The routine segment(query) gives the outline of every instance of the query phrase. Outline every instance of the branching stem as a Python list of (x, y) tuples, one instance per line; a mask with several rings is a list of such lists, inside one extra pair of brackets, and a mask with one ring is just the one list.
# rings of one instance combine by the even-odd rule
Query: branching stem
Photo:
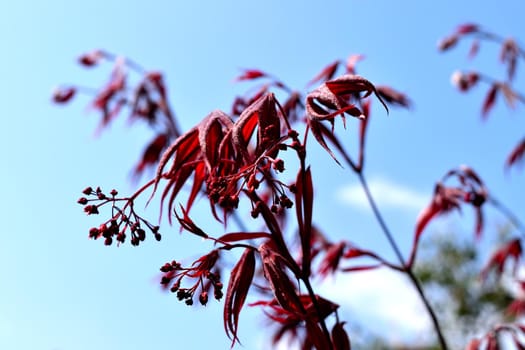
[(406, 265), (402, 254), (399, 247), (384, 220), (374, 200), (362, 171), (358, 171), (357, 174), (371, 208), (380, 226), (390, 245), (394, 251), (400, 263), (404, 268), (403, 270), (407, 275), (417, 291), (431, 319), (442, 350), (448, 350), (448, 347), (438, 320), (436, 315), (429, 301), (425, 295), (421, 285), (414, 273), (411, 267)]

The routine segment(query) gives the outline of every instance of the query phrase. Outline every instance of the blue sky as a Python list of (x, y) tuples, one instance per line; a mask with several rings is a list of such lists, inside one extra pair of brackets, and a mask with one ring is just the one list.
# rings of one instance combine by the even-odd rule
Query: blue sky
[[(293, 87), (300, 88), (326, 64), (356, 52), (367, 56), (358, 66), (358, 72), (377, 84), (388, 84), (408, 94), (415, 104), (411, 111), (392, 110), (389, 116), (375, 108), (368, 141), (367, 175), (378, 183), (411, 191), (417, 198), (430, 198), (434, 183), (446, 170), (466, 162), (478, 171), (496, 195), (519, 212), (524, 179), (522, 171), (503, 172), (503, 160), (523, 134), (522, 107), (510, 112), (500, 100), (486, 124), (480, 121), (480, 105), (486, 89), (481, 88), (463, 96), (450, 85), (450, 73), (459, 68), (475, 68), (502, 76), (495, 46), (482, 45), (479, 59), (467, 60), (468, 45), (464, 43), (448, 54), (437, 53), (436, 41), (464, 22), (476, 22), (503, 35), (520, 35), (524, 6), (518, 1), (481, 2), (365, 1), (220, 1), (159, 1), (139, 2), (93, 1), (80, 3), (52, 0), (45, 2), (18, 1), (0, 3), (0, 42), (3, 48), (0, 58), (0, 98), (4, 123), (0, 131), (0, 154), (3, 164), (1, 213), (0, 276), (3, 280), (0, 302), (0, 349), (40, 349), (51, 350), (180, 348), (226, 348), (230, 345), (222, 329), (221, 304), (212, 303), (205, 309), (189, 308), (159, 290), (156, 281), (158, 267), (172, 258), (197, 257), (204, 243), (192, 237), (179, 235), (177, 228), (163, 228), (164, 238), (160, 244), (151, 240), (137, 249), (127, 246), (109, 248), (87, 239), (87, 230), (100, 219), (87, 218), (75, 202), (84, 186), (92, 185), (132, 192), (128, 173), (150, 135), (145, 128), (128, 128), (125, 122), (117, 122), (98, 137), (93, 137), (99, 115), (87, 112), (88, 98), (80, 97), (68, 106), (55, 106), (49, 100), (54, 87), (64, 82), (100, 87), (109, 71), (102, 68), (89, 72), (75, 65), (77, 55), (99, 47), (131, 58), (149, 68), (165, 72), (172, 104), (185, 130), (216, 108), (229, 111), (232, 98), (248, 86), (232, 83), (240, 68), (260, 68), (276, 75)], [(320, 148), (312, 147), (310, 162), (317, 182), (315, 220), (330, 233), (389, 252), (370, 213), (348, 198), (340, 199), (345, 188), (350, 193), (356, 181), (348, 169), (339, 169)], [(384, 189), (378, 192), (380, 204), (407, 256), (418, 209), (380, 203)], [(262, 339), (260, 314), (251, 310), (241, 315), (240, 335), (246, 349), (260, 348)], [(459, 230), (469, 236), (471, 224), (467, 215)], [(155, 209), (150, 209), (151, 217), (156, 217)]]

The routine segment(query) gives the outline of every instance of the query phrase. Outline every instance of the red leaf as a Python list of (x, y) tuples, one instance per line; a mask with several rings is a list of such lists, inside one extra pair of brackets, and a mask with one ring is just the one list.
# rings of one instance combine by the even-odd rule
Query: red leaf
[(329, 90), (337, 96), (353, 94), (364, 92), (365, 93), (363, 97), (366, 97), (374, 93), (379, 100), (383, 105), (388, 113), (388, 108), (384, 101), (378, 93), (374, 85), (369, 81), (361, 76), (355, 75), (346, 74), (330, 81), (328, 81), (325, 83)]
[(292, 257), (284, 240), (281, 228), (273, 213), (265, 202), (261, 200), (255, 192), (256, 191), (247, 191), (246, 193), (252, 202), (256, 205), (266, 224), (271, 234), (272, 238), (271, 244), (269, 243), (265, 244), (265, 250), (271, 250), (281, 258), (296, 276), (300, 276), (300, 270)]
[(488, 114), (488, 113), (493, 107), (496, 100), (497, 94), (499, 90), (499, 85), (496, 83), (491, 86), (485, 98), (482, 108), (482, 115), (485, 120)]
[(499, 347), (497, 333), (492, 333), (488, 336), (487, 341), (486, 350), (499, 350)]
[(237, 334), (238, 330), (238, 325), (239, 315), (244, 303), (254, 276), (255, 266), (255, 257), (253, 249), (246, 249), (238, 262), (232, 270), (228, 287), (225, 297), (224, 314), (224, 325), (226, 333), (231, 340), (232, 338), (232, 346), (239, 341)]
[(484, 280), (491, 269), (495, 269), (497, 274), (497, 275), (501, 275), (504, 269), (505, 264), (507, 260), (511, 258), (515, 260), (514, 269), (515, 274), (518, 266), (517, 263), (521, 256), (522, 252), (522, 248), (521, 243), (519, 237), (505, 244), (493, 253), (487, 264), (481, 272), (481, 278)]
[[(273, 93), (266, 93), (254, 102), (244, 110), (232, 129), (232, 142), (236, 150), (243, 156), (244, 160), (247, 164), (252, 163), (253, 157), (258, 157), (271, 146), (275, 146), (279, 142), (281, 130), (280, 119), (276, 109), (277, 107), (277, 102)], [(249, 141), (256, 127), (258, 127), (257, 142), (255, 153), (254, 155), (249, 155), (248, 148)], [(274, 159), (278, 151), (277, 146), (274, 152), (268, 155)]]
[(525, 154), (525, 137), (512, 151), (509, 155), (506, 161), (506, 166), (509, 167), (514, 165), (522, 161)]
[(382, 265), (384, 264), (378, 264), (374, 265), (371, 265), (355, 266), (344, 268), (341, 269), (342, 272), (353, 272), (366, 271), (376, 269), (384, 266)]
[(480, 177), (474, 169), (466, 165), (462, 165), (459, 167), (459, 171), (467, 178), (473, 181), (477, 184), (481, 186), (483, 186), (483, 182)]
[(86, 67), (90, 67), (94, 66), (99, 63), (100, 60), (105, 56), (103, 51), (99, 50), (95, 50), (88, 53), (86, 53), (80, 56), (78, 60), (80, 64)]
[(483, 230), (484, 219), (483, 218), (483, 214), (481, 210), (481, 207), (475, 207), (476, 224), (475, 227), (475, 235), (478, 240), (481, 238), (481, 234)]
[(95, 108), (103, 110), (108, 108), (109, 102), (120, 92), (125, 88), (125, 84), (126, 76), (123, 68), (121, 63), (117, 62), (115, 66), (111, 75), (110, 80), (107, 84), (95, 98), (92, 104)]
[(478, 40), (474, 40), (470, 48), (468, 55), (469, 58), (472, 59), (476, 56), (479, 51), (479, 42)]
[(312, 228), (313, 194), (313, 187), (310, 166), (306, 170), (302, 169), (298, 172), (296, 183), (296, 211), (299, 227), (299, 234), (301, 242), (302, 262), (302, 274), (307, 277), (310, 275), (311, 261), (311, 246)]
[(266, 73), (256, 69), (245, 69), (242, 75), (239, 76), (234, 80), (237, 81), (252, 80), (263, 77), (267, 77), (268, 76)]
[(525, 300), (522, 300), (519, 299), (515, 300), (508, 306), (506, 310), (507, 314), (508, 314), (516, 318), (525, 314)]
[(442, 51), (446, 51), (453, 47), (457, 44), (459, 38), (457, 34), (453, 34), (455, 35), (451, 35), (444, 38), (438, 42), (438, 50), (444, 52)]
[(259, 252), (262, 260), (264, 276), (270, 285), (276, 300), (282, 308), (295, 315), (304, 319), (305, 311), (302, 303), (297, 294), (297, 289), (290, 280), (283, 267), (283, 265), (289, 266), (288, 260), (277, 252), (276, 247), (272, 240), (262, 244), (259, 248)]
[(139, 175), (143, 172), (146, 167), (156, 164), (159, 160), (162, 151), (166, 146), (168, 139), (167, 134), (159, 134), (146, 148), (143, 153), (142, 157), (140, 161), (137, 165), (135, 169), (135, 175)]
[(466, 23), (457, 27), (456, 32), (457, 33), (462, 35), (471, 33), (476, 32), (479, 30), (479, 26), (475, 24), (471, 23)]
[(53, 92), (52, 98), (53, 102), (61, 104), (61, 103), (65, 103), (72, 99), (76, 93), (76, 88), (72, 87), (67, 87), (69, 88), (57, 89)]
[[(161, 216), (163, 211), (164, 202), (167, 196), (171, 193), (168, 204), (168, 211), (171, 212), (174, 201), (181, 188), (197, 167), (198, 163), (196, 161), (200, 155), (200, 151), (198, 135), (198, 128), (194, 127), (184, 134), (179, 137), (164, 151), (157, 167), (154, 183), (154, 188), (150, 200), (154, 195), (162, 178), (167, 178), (168, 182), (163, 192), (161, 200)], [(197, 175), (195, 182), (202, 183), (202, 172)], [(172, 160), (172, 164), (169, 170), (164, 173), (164, 169), (170, 160)], [(169, 215), (168, 219), (171, 224), (171, 215)], [(196, 184), (192, 185), (195, 190)], [(191, 208), (185, 208), (188, 210)]]
[[(306, 334), (302, 349), (312, 349), (327, 350), (331, 350), (332, 348), (322, 330), (317, 322), (313, 322), (310, 320), (306, 320), (305, 325), (306, 330)], [(333, 348), (335, 350), (337, 348)]]
[(331, 333), (334, 350), (351, 350), (351, 346), (349, 337), (345, 330), (344, 331), (344, 326), (345, 322), (339, 322), (334, 325), (334, 326)]
[(208, 176), (205, 166), (204, 162), (200, 161), (195, 163), (193, 168), (194, 176), (193, 181), (190, 193), (187, 202), (186, 207), (188, 211), (192, 208), (193, 203), (197, 196), (201, 191), (204, 184)]
[(333, 78), (340, 62), (339, 61), (335, 61), (327, 66), (313, 78), (307, 83), (307, 86), (310, 86), (316, 83), (323, 81), (329, 80)]
[(315, 120), (309, 119), (308, 122), (311, 131), (317, 141), (330, 155), (334, 159), (337, 164), (341, 165), (341, 164), (333, 152), (327, 144), (324, 138), (327, 137), (328, 139), (336, 148), (341, 154), (347, 163), (353, 168), (355, 168), (355, 166), (349, 155), (348, 155), (339, 141), (332, 131), (328, 130), (328, 128), (321, 123)]
[(206, 164), (208, 172), (210, 172), (219, 164), (219, 148), (218, 146), (224, 138), (225, 134), (229, 132), (233, 127), (234, 124), (230, 117), (220, 110), (215, 110), (208, 115), (203, 122), (200, 123), (198, 129), (198, 134), (201, 151), (204, 156), (204, 160)]
[(351, 74), (356, 74), (355, 67), (355, 66), (357, 63), (365, 58), (365, 56), (360, 54), (354, 54), (349, 56), (346, 62), (346, 73)]
[(507, 75), (509, 80), (513, 79), (515, 74), (518, 55), (520, 54), (518, 44), (512, 39), (506, 39), (503, 44), (500, 56), (502, 62), (507, 63)]
[(163, 102), (161, 105), (166, 105), (166, 89), (163, 78), (162, 73), (158, 72), (150, 72), (146, 74), (146, 79), (153, 83), (154, 86), (157, 90)]
[(201, 228), (197, 226), (189, 216), (187, 210), (183, 209), (185, 208), (181, 206), (180, 207), (183, 213), (183, 218), (179, 217), (179, 216), (175, 210), (174, 213), (177, 219), (183, 228), (192, 233), (196, 234), (196, 235), (204, 238), (208, 238), (208, 236)]
[(413, 265), (417, 251), (420, 238), (422, 233), (429, 222), (442, 211), (441, 206), (433, 199), (431, 203), (420, 213), (416, 221), (416, 225), (413, 244), (409, 260), (407, 266), (410, 267)]
[(324, 277), (330, 273), (335, 273), (339, 265), (340, 260), (343, 255), (346, 244), (344, 241), (335, 244), (331, 244), (327, 250), (325, 255), (323, 259), (319, 265), (319, 276)]
[(219, 241), (228, 243), (246, 240), (261, 238), (267, 238), (271, 239), (272, 236), (269, 233), (265, 232), (231, 232), (233, 233), (229, 233), (225, 234), (217, 239)]
[(466, 350), (478, 350), (482, 342), (482, 339), (475, 338), (471, 340), (470, 340), (465, 349)]
[(386, 86), (378, 86), (376, 87), (378, 95), (386, 102), (393, 105), (396, 105), (408, 108), (411, 106), (411, 102), (406, 95), (393, 89), (393, 88)]

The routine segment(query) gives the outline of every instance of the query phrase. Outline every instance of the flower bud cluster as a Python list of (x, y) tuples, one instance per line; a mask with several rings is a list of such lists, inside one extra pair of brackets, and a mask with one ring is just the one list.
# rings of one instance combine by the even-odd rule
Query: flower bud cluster
[[(152, 225), (151, 223), (144, 219), (135, 212), (133, 208), (133, 200), (129, 198), (117, 198), (118, 192), (114, 189), (109, 192), (109, 196), (104, 193), (99, 186), (95, 189), (88, 187), (83, 190), (83, 194), (88, 197), (82, 197), (77, 200), (78, 203), (84, 206), (84, 212), (89, 215), (99, 214), (99, 208), (105, 205), (111, 204), (113, 217), (97, 227), (92, 227), (89, 231), (89, 238), (94, 239), (103, 238), (105, 245), (110, 246), (115, 239), (119, 245), (125, 242), (128, 232), (130, 235), (130, 241), (133, 246), (137, 246), (146, 239), (146, 232), (143, 227), (144, 226), (152, 233), (157, 241), (161, 241), (161, 235), (159, 232), (159, 226)], [(116, 204), (120, 202), (125, 203), (121, 208)]]
[[(199, 259), (189, 267), (184, 267), (178, 262), (174, 260), (163, 265), (160, 269), (163, 274), (160, 283), (164, 288), (169, 289), (172, 293), (176, 293), (178, 300), (183, 301), (188, 305), (193, 305), (195, 294), (198, 294), (198, 299), (200, 304), (205, 306), (208, 301), (208, 294), (212, 288), (215, 300), (220, 300), (223, 296), (223, 285), (220, 281), (220, 277), (217, 271), (210, 271), (213, 269), (218, 257), (217, 249), (207, 254)], [(180, 287), (184, 279), (192, 279), (196, 281), (189, 287)]]

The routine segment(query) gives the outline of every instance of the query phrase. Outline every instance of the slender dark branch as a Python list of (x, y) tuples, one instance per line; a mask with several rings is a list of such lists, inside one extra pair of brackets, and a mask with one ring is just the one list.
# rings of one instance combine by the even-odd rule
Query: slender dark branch
[(478, 74), (480, 80), (490, 85), (506, 85), (510, 91), (509, 91), (515, 99), (519, 101), (524, 104), (525, 104), (525, 95), (513, 89), (509, 84), (495, 79), (484, 74), (479, 73), (475, 73)]
[[(509, 38), (506, 38), (497, 34), (485, 31), (479, 31), (472, 34), (486, 40), (495, 42), (499, 44), (503, 44)], [(517, 47), (518, 52), (522, 59), (525, 59), (525, 50), (519, 45), (515, 46)]]
[(403, 272), (407, 274), (418, 293), (427, 311), (430, 316), (442, 350), (447, 350), (448, 347), (436, 315), (425, 294), (420, 283), (414, 274), (411, 267), (407, 266), (401, 251), (381, 214), (370, 191), (367, 182), (361, 170), (357, 174), (364, 190), (368, 201), (381, 228), (400, 262), (403, 267)]
[(525, 226), (512, 211), (501, 202), (497, 199), (491, 195), (487, 199), (490, 204), (491, 204), (507, 218), (514, 226), (520, 233), (523, 238), (525, 238)]
[(241, 219), (236, 211), (233, 211), (231, 215), (232, 218), (235, 223), (239, 229), (241, 231), (246, 232), (248, 231), (247, 227), (242, 219)]
[(436, 315), (428, 299), (425, 295), (422, 287), (419, 281), (415, 275), (411, 268), (408, 268), (405, 270), (411, 281), (415, 287), (420, 297), (424, 304), (427, 311), (431, 318), (442, 350), (447, 350), (448, 348), (446, 341), (442, 332), (441, 327), (438, 320)]
[(362, 186), (364, 190), (368, 201), (380, 226), (388, 240), (398, 259), (401, 265), (404, 266), (405, 264), (405, 260), (395, 240), (381, 214), (369, 189), (368, 185), (364, 176), (362, 172), (357, 172), (358, 176)]
[(312, 287), (308, 277), (307, 277), (302, 276), (301, 279), (304, 283), (308, 291), (310, 298), (318, 316), (321, 327), (327, 341), (330, 346), (331, 349), (332, 347), (332, 343), (330, 333), (326, 325), (324, 318), (322, 318), (322, 314), (321, 309), (318, 302), (317, 297)]

